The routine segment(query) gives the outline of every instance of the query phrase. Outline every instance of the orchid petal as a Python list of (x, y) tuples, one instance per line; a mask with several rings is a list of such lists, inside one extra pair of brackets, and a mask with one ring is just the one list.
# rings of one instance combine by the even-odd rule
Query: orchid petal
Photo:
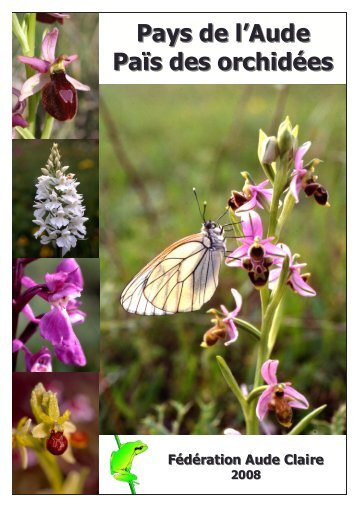
[(40, 322), (39, 328), (41, 336), (45, 339), (51, 342), (55, 345), (65, 342), (70, 342), (72, 337), (73, 332), (71, 323), (68, 315), (66, 309), (59, 309), (55, 306), (51, 311), (46, 313), (42, 318)]
[(32, 354), (29, 350), (25, 349), (25, 356), (26, 370), (29, 372), (52, 372), (51, 354), (49, 349), (44, 345), (36, 354)]
[(278, 243), (276, 246), (285, 252), (285, 254), (289, 256), (290, 260), (292, 259), (292, 254), (290, 249), (286, 244), (282, 243)]
[(73, 330), (69, 316), (65, 309), (54, 308), (42, 317), (40, 324), (40, 335), (54, 344), (56, 356), (65, 364), (75, 364), (79, 366), (84, 366), (86, 363), (86, 359), (79, 341)]
[(22, 312), (27, 318), (27, 319), (31, 321), (31, 322), (38, 323), (40, 322), (40, 319), (36, 318), (34, 314), (30, 305), (31, 304), (26, 304), (22, 310)]
[(36, 57), (18, 56), (17, 59), (21, 62), (27, 65), (28, 65), (35, 70), (42, 74), (47, 73), (50, 67), (49, 62)]
[[(269, 182), (269, 180), (267, 179), (257, 185), (251, 185), (251, 188), (258, 192), (263, 190), (267, 185)], [(273, 191), (271, 190), (270, 190), (271, 192)]]
[(28, 123), (20, 114), (13, 114), (12, 117), (12, 127), (17, 127), (17, 126), (25, 128), (23, 127), (25, 127), (29, 124)]
[(299, 195), (298, 197), (299, 191), (300, 191), (302, 186), (301, 181), (301, 177), (297, 172), (293, 177), (290, 183), (290, 189), (291, 193), (293, 196), (296, 203), (300, 202), (299, 201)]
[(267, 413), (269, 409), (269, 404), (272, 398), (273, 390), (274, 389), (270, 386), (262, 393), (258, 400), (256, 408), (256, 414), (259, 420), (263, 420)]
[(63, 272), (68, 273), (67, 281), (76, 285), (80, 288), (83, 288), (84, 284), (82, 273), (80, 267), (76, 261), (76, 260), (72, 258), (68, 258), (61, 261), (58, 265), (56, 269), (56, 273)]
[(90, 87), (80, 82), (67, 74), (66, 75), (66, 79), (73, 85), (75, 89), (83, 91), (90, 91)]
[(37, 73), (32, 76), (28, 79), (24, 83), (21, 90), (21, 94), (19, 100), (23, 101), (28, 97), (33, 95), (40, 91), (46, 84), (50, 82), (50, 77), (46, 74)]
[[(233, 321), (232, 320), (228, 320), (226, 323), (227, 329), (228, 338), (230, 338), (223, 344), (226, 346), (227, 346), (235, 342), (237, 339), (239, 335), (238, 331)], [(225, 318), (224, 321), (225, 323)]]
[(71, 63), (77, 59), (78, 59), (78, 55), (76, 54), (72, 54), (74, 55), (66, 56), (66, 57), (63, 61), (64, 67), (66, 67), (71, 64)]
[(265, 246), (264, 247), (265, 251), (265, 256), (269, 256), (273, 257), (273, 263), (276, 264), (282, 264), (283, 261), (285, 257), (285, 252), (279, 247), (278, 246), (271, 243), (268, 241), (264, 240), (260, 243)]
[(24, 287), (29, 288), (31, 288), (37, 285), (38, 285), (33, 279), (28, 276), (23, 276), (21, 279), (21, 283)]
[(242, 305), (242, 297), (241, 295), (236, 289), (232, 288), (231, 291), (235, 301), (236, 307), (230, 314), (231, 317), (236, 317), (236, 315), (240, 312)]
[(42, 422), (43, 423), (38, 424), (32, 429), (32, 433), (33, 437), (38, 438), (47, 438), (48, 436), (47, 427), (46, 429), (46, 424)]
[(232, 428), (226, 428), (223, 433), (225, 434), (223, 435), (240, 435), (242, 434), (238, 431)]
[(292, 387), (286, 384), (284, 390), (285, 395), (293, 399), (288, 402), (291, 407), (296, 408), (306, 409), (309, 407), (309, 403), (305, 396)]
[(61, 455), (61, 458), (65, 461), (70, 464), (72, 464), (76, 463), (76, 461), (73, 454), (71, 446), (68, 446), (68, 447), (65, 452)]
[(301, 169), (303, 168), (303, 164), (302, 160), (304, 156), (309, 149), (311, 145), (311, 143), (312, 142), (308, 141), (298, 148), (295, 155), (294, 164), (296, 169)]
[(225, 263), (229, 266), (236, 266), (240, 267), (242, 266), (242, 262), (241, 261), (242, 257), (246, 257), (248, 254), (248, 247), (246, 244), (241, 246), (236, 249), (226, 258)]
[(261, 374), (266, 383), (270, 385), (276, 385), (278, 381), (277, 382), (277, 378), (276, 374), (279, 362), (278, 360), (267, 360), (262, 366), (261, 370)]
[(239, 207), (236, 214), (237, 216), (241, 216), (241, 213), (244, 212), (248, 212), (254, 209), (257, 205), (261, 207), (262, 208), (261, 204), (257, 202), (256, 196), (253, 196), (251, 199), (244, 204)]
[(228, 316), (230, 312), (227, 309), (224, 305), (220, 305), (221, 310), (224, 315), (227, 316)]
[(245, 238), (249, 238), (252, 242), (256, 236), (262, 238), (263, 234), (263, 230), (262, 223), (260, 216), (255, 211), (251, 211), (245, 213), (241, 215), (242, 221), (242, 227)]
[(68, 304), (67, 306), (67, 310), (69, 314), (70, 320), (73, 325), (80, 324), (84, 323), (87, 314), (85, 312), (78, 310), (73, 311), (69, 310)]
[(300, 295), (306, 297), (312, 297), (316, 296), (316, 292), (310, 285), (306, 283), (298, 271), (293, 270), (291, 275), (290, 277), (290, 281), (294, 290)]
[(86, 366), (86, 358), (80, 343), (77, 337), (72, 330), (71, 343), (63, 343), (55, 346), (55, 352), (58, 358), (65, 364), (75, 364), (78, 366)]
[(21, 340), (16, 339), (12, 341), (12, 351), (13, 353), (17, 352), (21, 349), (22, 349), (24, 344), (23, 343)]
[(43, 59), (51, 63), (55, 62), (55, 53), (59, 32), (58, 28), (52, 28), (54, 29), (47, 33), (42, 42), (42, 55)]
[(281, 270), (280, 266), (279, 268), (272, 269), (270, 270), (269, 279), (268, 285), (270, 290), (273, 290), (280, 276)]
[(28, 452), (26, 447), (21, 445), (17, 448), (19, 449), (20, 459), (22, 469), (27, 469), (28, 463)]

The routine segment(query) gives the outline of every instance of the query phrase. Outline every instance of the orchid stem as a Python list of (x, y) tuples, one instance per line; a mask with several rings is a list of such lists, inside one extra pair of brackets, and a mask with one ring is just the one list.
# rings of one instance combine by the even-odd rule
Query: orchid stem
[(29, 129), (17, 126), (15, 129), (23, 139), (35, 139), (35, 137)]
[[(28, 13), (27, 33), (27, 37), (28, 49), (25, 53), (25, 55), (31, 57), (35, 56), (36, 27), (36, 13)], [(28, 98), (28, 115), (27, 119), (28, 123), (28, 129), (32, 135), (35, 135), (36, 125), (36, 114), (38, 103), (38, 94), (34, 94)], [(26, 65), (26, 75), (27, 79), (33, 76), (36, 72), (28, 65)]]
[(283, 207), (278, 220), (276, 230), (276, 235), (277, 241), (278, 241), (283, 228), (295, 204), (295, 200), (290, 190), (289, 190), (284, 200)]
[(16, 13), (12, 13), (12, 29), (13, 33), (16, 37), (21, 47), (22, 50), (26, 55), (29, 51), (29, 46), (26, 34), (24, 32), (20, 24)]
[(62, 492), (63, 476), (57, 461), (55, 457), (51, 455), (48, 451), (42, 449), (36, 453), (39, 464), (43, 471), (50, 485), (53, 492), (54, 493), (58, 494)]
[(46, 113), (46, 116), (43, 130), (41, 135), (41, 139), (50, 139), (54, 123), (54, 117)]

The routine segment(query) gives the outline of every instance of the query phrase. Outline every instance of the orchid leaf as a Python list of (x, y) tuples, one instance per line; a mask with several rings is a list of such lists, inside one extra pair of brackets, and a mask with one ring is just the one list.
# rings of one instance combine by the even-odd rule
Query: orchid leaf
[(310, 424), (312, 420), (320, 414), (327, 406), (326, 404), (325, 404), (312, 411), (301, 420), (288, 434), (291, 435), (297, 435), (301, 434), (306, 427)]

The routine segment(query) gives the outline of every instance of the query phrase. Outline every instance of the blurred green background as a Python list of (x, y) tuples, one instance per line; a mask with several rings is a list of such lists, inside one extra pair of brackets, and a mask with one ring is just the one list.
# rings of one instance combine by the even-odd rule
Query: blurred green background
[[(13, 145), (13, 245), (13, 257), (51, 257), (61, 255), (50, 245), (40, 245), (40, 239), (34, 239), (34, 234), (38, 228), (32, 223), (34, 210), (33, 205), (36, 192), (35, 185), (48, 158), (53, 144), (52, 140), (14, 140)], [(84, 196), (85, 216), (90, 219), (84, 223), (87, 229), (86, 240), (78, 241), (76, 247), (67, 253), (66, 257), (98, 257), (98, 140), (63, 140), (58, 143), (61, 156), (62, 166), (70, 165), (68, 172), (72, 172), (80, 183), (76, 190)]]
[[(67, 67), (68, 74), (82, 83), (90, 86), (91, 90), (87, 92), (78, 91), (78, 112), (73, 120), (62, 122), (55, 120), (51, 138), (56, 139), (98, 139), (98, 13), (70, 13), (70, 19), (65, 19), (63, 25), (58, 23), (52, 24), (37, 22), (36, 27), (36, 56), (40, 57), (41, 51), (41, 41), (45, 30), (52, 30), (55, 26), (60, 30), (56, 50), (56, 56), (77, 54), (78, 58)], [(22, 54), (20, 45), (15, 37), (13, 37), (13, 86), (19, 90), (26, 79), (25, 65), (17, 60), (16, 56)], [(38, 123), (42, 126), (44, 118), (44, 111), (40, 103), (38, 110)], [(17, 14), (21, 24), (24, 14)], [(36, 138), (40, 137), (37, 131)], [(26, 110), (24, 115), (26, 119)]]
[[(119, 305), (119, 296), (126, 283), (151, 259), (170, 243), (200, 230), (201, 221), (191, 189), (196, 186), (200, 199), (208, 202), (207, 217), (215, 219), (224, 211), (231, 189), (241, 190), (243, 183), (240, 171), (249, 171), (257, 183), (265, 179), (257, 158), (258, 132), (260, 128), (270, 135), (276, 135), (278, 124), (289, 114), (293, 124), (300, 124), (299, 143), (311, 140), (313, 144), (305, 160), (316, 157), (325, 161), (318, 167), (319, 180), (329, 191), (331, 208), (322, 208), (302, 193), (300, 204), (296, 206), (281, 239), (297, 252), (312, 274), (311, 282), (318, 294), (314, 299), (303, 298), (290, 291), (285, 303), (285, 316), (273, 357), (280, 360), (279, 379), (293, 382), (296, 388), (308, 396), (312, 409), (326, 402), (327, 408), (319, 419), (329, 421), (338, 409), (342, 413), (346, 395), (345, 286), (346, 275), (345, 260), (346, 176), (345, 155), (345, 87), (338, 85), (296, 85), (284, 86), (262, 85), (207, 85), (101, 86), (100, 148), (101, 234), (101, 360), (102, 382), (101, 433), (220, 433), (227, 427), (244, 430), (241, 409), (223, 380), (215, 359), (217, 353), (225, 358), (239, 384), (252, 382), (256, 351), (251, 339), (241, 330), (239, 340), (229, 348), (219, 344), (207, 350), (200, 348), (202, 336), (211, 325), (206, 310), (222, 303), (233, 309), (230, 287), (238, 288), (244, 299), (240, 317), (260, 326), (260, 298), (243, 271), (222, 266), (219, 286), (212, 300), (197, 312), (164, 317), (146, 317), (127, 314)], [(309, 426), (307, 432), (337, 432), (333, 425)], [(305, 411), (295, 411), (294, 423), (305, 415)]]
[[(86, 313), (86, 318), (84, 323), (73, 326), (74, 331), (80, 341), (87, 360), (86, 366), (82, 367), (78, 367), (74, 365), (65, 365), (54, 355), (52, 344), (42, 338), (38, 331), (34, 334), (26, 344), (32, 353), (36, 353), (43, 345), (48, 346), (52, 353), (52, 363), (54, 372), (69, 371), (98, 371), (99, 367), (99, 362), (98, 358), (99, 350), (99, 338), (100, 334), (99, 325), (99, 300), (100, 284), (99, 259), (76, 259), (81, 269), (84, 280), (84, 288), (81, 297), (77, 300), (82, 303), (80, 309)], [(25, 275), (29, 276), (39, 284), (45, 283), (45, 274), (54, 272), (61, 259), (38, 259), (25, 267)], [(50, 310), (50, 304), (38, 296), (36, 296), (30, 301), (30, 305), (35, 315), (39, 315)], [(29, 322), (21, 313), (20, 317), (17, 335), (18, 337)], [(19, 352), (16, 371), (25, 371), (24, 354)]]

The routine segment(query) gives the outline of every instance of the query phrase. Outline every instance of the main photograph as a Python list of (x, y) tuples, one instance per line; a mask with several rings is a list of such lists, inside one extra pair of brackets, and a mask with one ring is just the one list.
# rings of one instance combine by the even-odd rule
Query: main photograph
[(252, 435), (345, 434), (346, 367), (346, 89), (340, 85), (100, 85), (100, 212), (101, 314), (100, 433), (105, 434), (215, 434)]

